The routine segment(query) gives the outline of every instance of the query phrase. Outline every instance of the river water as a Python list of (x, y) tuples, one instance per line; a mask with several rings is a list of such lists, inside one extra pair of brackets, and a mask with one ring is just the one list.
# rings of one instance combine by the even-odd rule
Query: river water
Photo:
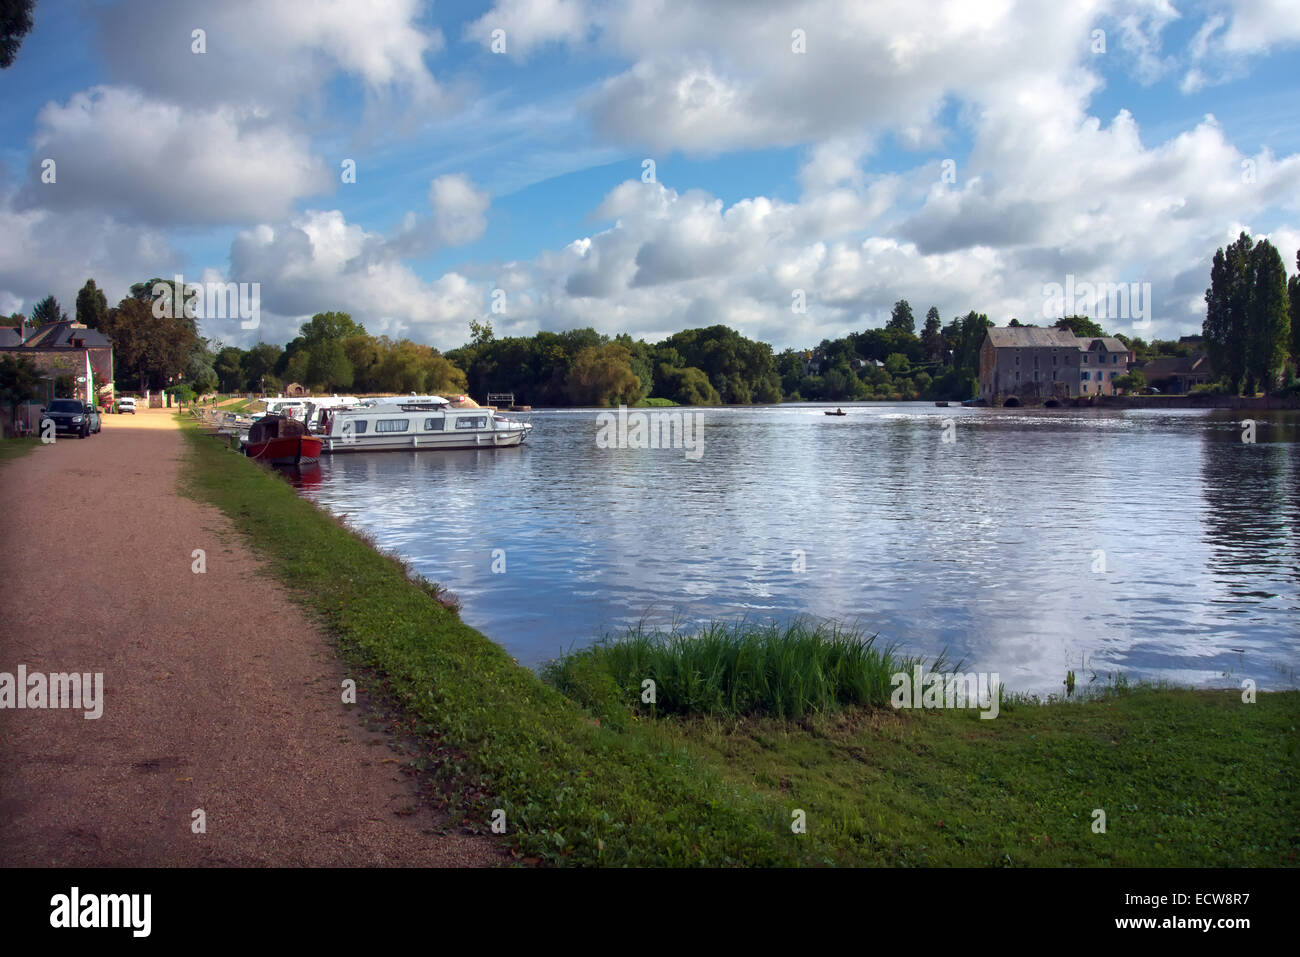
[[(524, 448), (457, 452), (359, 453), (327, 457), (302, 483), (300, 491), (458, 595), (464, 618), (530, 666), (634, 624), (814, 616), (857, 626), (911, 653), (962, 659), (966, 670), (997, 672), (1012, 691), (1052, 692), (1072, 668), (1081, 682), (1116, 672), (1192, 685), (1296, 687), (1300, 653), (1300, 418), (1293, 412), (994, 410), (893, 403), (844, 405), (845, 417), (828, 417), (815, 405), (687, 410), (701, 416), (703, 450), (608, 448), (593, 409), (533, 412), (533, 432)], [(1255, 417), (1255, 442), (1242, 441), (1246, 415)]]

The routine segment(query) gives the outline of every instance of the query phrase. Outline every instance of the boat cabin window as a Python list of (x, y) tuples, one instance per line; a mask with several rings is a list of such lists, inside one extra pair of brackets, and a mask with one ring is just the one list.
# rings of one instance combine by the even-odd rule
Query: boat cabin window
[(442, 416), (437, 418), (426, 418), (424, 421), (424, 430), (435, 430), (440, 431), (444, 429), (444, 419)]
[(408, 428), (410, 419), (382, 419), (375, 422), (377, 433), (405, 432)]
[(487, 427), (487, 416), (459, 416), (456, 422), (456, 429), (460, 430), (483, 429)]
[(340, 430), (345, 434), (349, 432), (356, 435), (364, 434), (366, 432), (368, 423), (363, 419), (358, 419), (354, 420), (345, 420)]

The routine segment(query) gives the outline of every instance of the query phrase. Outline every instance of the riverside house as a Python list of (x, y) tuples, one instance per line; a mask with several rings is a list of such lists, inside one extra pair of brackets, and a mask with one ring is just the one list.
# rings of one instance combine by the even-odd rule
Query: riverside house
[(113, 353), (111, 341), (101, 333), (73, 320), (46, 323), (32, 330), (24, 323), (18, 327), (7, 327), (0, 331), (0, 353), (28, 356), (49, 384), (49, 394), (42, 397), (44, 402), (52, 398), (55, 382), (62, 377), (68, 382), (67, 396), (107, 407), (113, 402)]
[(1114, 380), (1128, 372), (1134, 356), (1121, 341), (1112, 337), (1078, 337), (1068, 330), (1032, 327), (996, 327), (988, 329), (979, 354), (979, 396), (988, 403), (1009, 406), (1100, 395), (1116, 395)]

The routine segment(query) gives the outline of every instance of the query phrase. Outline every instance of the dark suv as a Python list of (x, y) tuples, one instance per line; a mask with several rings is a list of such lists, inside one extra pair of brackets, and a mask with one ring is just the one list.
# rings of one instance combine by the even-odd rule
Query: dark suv
[(91, 415), (86, 412), (84, 401), (73, 399), (54, 399), (41, 417), (41, 433), (46, 432), (44, 422), (48, 420), (54, 423), (55, 434), (75, 434), (79, 438), (85, 438), (90, 432), (92, 426)]

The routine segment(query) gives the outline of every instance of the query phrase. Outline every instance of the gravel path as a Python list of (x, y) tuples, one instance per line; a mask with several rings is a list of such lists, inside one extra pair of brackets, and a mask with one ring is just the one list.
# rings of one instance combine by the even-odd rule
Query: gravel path
[[(490, 838), (437, 832), (449, 823), (421, 800), (384, 736), (366, 731), (359, 713), (340, 704), (340, 685), (347, 675), (327, 639), (254, 558), (221, 513), (176, 492), (184, 440), (169, 414), (157, 409), (132, 416), (104, 415), (103, 433), (83, 440), (68, 437), (0, 467), (0, 672), (103, 672), (103, 717), (88, 721), (80, 710), (0, 710), (0, 864), (105, 866), (296, 865), (486, 866), (502, 862), (504, 854)], [(193, 573), (193, 550), (206, 550), (206, 573)], [(191, 830), (196, 808), (206, 814), (206, 834)]]

